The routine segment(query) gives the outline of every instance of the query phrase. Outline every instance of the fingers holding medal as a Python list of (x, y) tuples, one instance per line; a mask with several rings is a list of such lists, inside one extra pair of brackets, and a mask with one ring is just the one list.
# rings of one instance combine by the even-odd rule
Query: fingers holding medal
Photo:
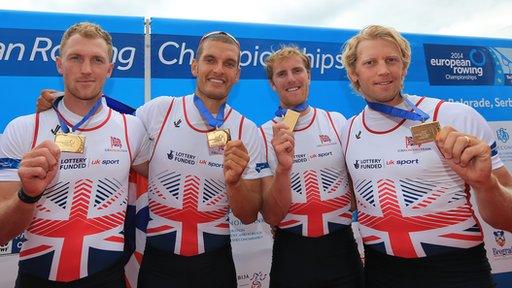
[(273, 128), (273, 137), (271, 141), (273, 148), (277, 158), (278, 162), (286, 168), (290, 169), (293, 163), (294, 151), (294, 139), (292, 131), (294, 128), (290, 129), (284, 121), (283, 122), (275, 123), (272, 128)]
[(249, 162), (250, 158), (247, 150), (245, 146), (241, 140), (235, 140), (227, 142), (224, 148), (224, 172), (225, 180), (227, 184), (232, 184), (237, 183), (240, 179), (243, 173)]
[(463, 167), (467, 166), (469, 162), (473, 160), (476, 157), (490, 157), (490, 149), (488, 144), (470, 135), (458, 131), (450, 126), (446, 126), (439, 132), (436, 140), (439, 148), (447, 160), (450, 159), (455, 163)]

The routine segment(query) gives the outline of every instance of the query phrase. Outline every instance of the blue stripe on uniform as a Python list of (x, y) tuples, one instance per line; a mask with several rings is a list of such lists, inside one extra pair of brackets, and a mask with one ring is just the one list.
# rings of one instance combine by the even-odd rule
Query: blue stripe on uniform
[(492, 157), (498, 154), (498, 151), (496, 142), (493, 142), (491, 146), (490, 145), (491, 151), (491, 157)]
[(0, 170), (5, 169), (17, 169), (19, 166), (21, 160), (20, 159), (6, 158), (0, 158)]

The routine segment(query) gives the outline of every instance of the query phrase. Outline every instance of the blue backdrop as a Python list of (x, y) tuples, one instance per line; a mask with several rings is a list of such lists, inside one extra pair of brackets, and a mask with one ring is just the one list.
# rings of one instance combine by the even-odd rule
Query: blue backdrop
[[(54, 61), (62, 32), (71, 24), (81, 21), (96, 22), (112, 33), (115, 49), (115, 71), (105, 87), (106, 94), (135, 107), (144, 103), (144, 88), (151, 88), (151, 97), (162, 95), (185, 95), (193, 92), (195, 81), (190, 71), (190, 64), (201, 35), (211, 30), (223, 30), (235, 35), (241, 42), (241, 80), (234, 86), (228, 102), (247, 117), (260, 124), (271, 118), (278, 104), (277, 97), (268, 84), (262, 63), (267, 54), (279, 48), (281, 44), (293, 43), (301, 47), (311, 57), (313, 65), (309, 104), (328, 110), (340, 111), (348, 118), (362, 109), (365, 102), (350, 89), (340, 58), (341, 45), (357, 31), (350, 30), (290, 26), (151, 18), (151, 47), (145, 52), (144, 39), (145, 23), (143, 17), (127, 17), (5, 11), (0, 12), (0, 105), (0, 131), (16, 116), (33, 113), (37, 96), (42, 88), (63, 89), (63, 82), (56, 70)], [(412, 47), (412, 62), (406, 78), (404, 91), (410, 94), (425, 95), (465, 103), (475, 108), (489, 121), (512, 121), (512, 40), (484, 38), (405, 34)], [(151, 53), (151, 81), (144, 82), (144, 53)], [(512, 261), (512, 255), (505, 253), (512, 239), (506, 239), (505, 245), (494, 261)], [(512, 287), (511, 273), (496, 275), (501, 287)], [(509, 140), (508, 132), (501, 126), (501, 135), (506, 135), (504, 143)], [(18, 245), (12, 245), (12, 252), (17, 252)], [(503, 145), (512, 152), (512, 146)]]

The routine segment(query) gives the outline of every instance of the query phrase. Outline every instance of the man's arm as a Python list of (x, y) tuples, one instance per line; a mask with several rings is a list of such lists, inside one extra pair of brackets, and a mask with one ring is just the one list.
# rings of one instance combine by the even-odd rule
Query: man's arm
[(36, 107), (36, 111), (39, 112), (45, 111), (51, 109), (54, 101), (62, 93), (55, 90), (49, 89), (43, 89), (40, 94), (37, 100)]
[(0, 245), (4, 245), (9, 241), (24, 231), (32, 219), (36, 203), (32, 204), (25, 203), (20, 200), (18, 196), (18, 192), (21, 188), (21, 182), (0, 182), (0, 222), (2, 223), (0, 231)]
[(476, 191), (476, 196), (480, 213), (485, 221), (495, 228), (506, 230), (512, 233), (512, 176), (505, 166), (493, 171), (489, 181), (481, 186), (472, 186)]
[(440, 131), (437, 137), (437, 144), (452, 169), (468, 184), (475, 190), (478, 205), (480, 213), (484, 220), (492, 226), (496, 228), (512, 231), (512, 177), (509, 171), (504, 166), (492, 171), (491, 156), (491, 149), (487, 143), (470, 135), (459, 132), (451, 127), (447, 126)]
[(257, 215), (260, 209), (262, 201), (260, 192), (261, 188), (261, 183), (260, 179), (242, 179), (242, 174), (250, 160), (247, 150), (243, 143), (239, 140), (234, 141), (229, 141), (226, 145), (224, 153), (224, 174), (229, 203), (229, 204), (234, 215), (238, 218), (245, 224), (249, 224), (253, 222), (257, 219)]
[(277, 159), (277, 166), (274, 172), (274, 176), (262, 178), (262, 184), (263, 198), (262, 213), (266, 222), (272, 226), (278, 225), (287, 214), (292, 202), (290, 172), (293, 164), (294, 150), (294, 139), (292, 133), (284, 123), (277, 123), (273, 125), (273, 137), (271, 142)]
[(2, 224), (0, 231), (0, 244), (6, 243), (26, 229), (32, 219), (35, 209), (36, 203), (24, 203), (18, 196), (18, 192), (22, 188), (24, 194), (30, 197), (37, 197), (41, 195), (46, 187), (54, 178), (58, 170), (58, 161), (60, 157), (60, 150), (52, 141), (45, 141), (37, 146), (32, 150), (25, 154), (18, 169), (18, 174), (20, 178), (21, 182), (14, 181), (4, 182), (0, 182), (0, 221)]

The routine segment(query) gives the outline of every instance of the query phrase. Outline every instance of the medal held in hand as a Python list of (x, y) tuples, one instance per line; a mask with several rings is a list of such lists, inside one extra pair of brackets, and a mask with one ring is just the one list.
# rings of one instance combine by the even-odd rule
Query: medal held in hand
[(82, 135), (74, 134), (73, 132), (77, 131), (81, 126), (88, 122), (91, 117), (98, 111), (102, 104), (102, 100), (103, 96), (99, 98), (91, 108), (81, 120), (70, 128), (69, 130), (68, 123), (61, 114), (58, 109), (58, 103), (62, 100), (64, 96), (61, 96), (56, 99), (52, 105), (56, 113), (62, 132), (56, 132), (54, 140), (55, 144), (60, 148), (61, 152), (65, 152), (78, 153), (83, 154), (85, 150), (85, 145), (86, 137)]
[(230, 134), (230, 130), (228, 129), (219, 129), (208, 132), (207, 133), (207, 139), (209, 151), (210, 154), (213, 155), (223, 154), (224, 153), (224, 149), (227, 142), (231, 140)]
[(438, 121), (434, 121), (432, 122), (424, 123), (417, 125), (411, 127), (411, 131), (413, 139), (416, 145), (418, 145), (429, 142), (435, 141), (436, 136), (437, 134), (440, 130), (440, 125)]
[(69, 133), (62, 133), (58, 132), (60, 133), (56, 133), (54, 141), (56, 145), (60, 148), (61, 152), (65, 152), (78, 153), (82, 154), (84, 152), (85, 146), (85, 137), (86, 136)]
[(296, 124), (300, 115), (300, 113), (296, 111), (289, 109), (288, 109), (283, 119), (283, 122), (289, 127), (289, 131), (292, 132), (293, 132)]

